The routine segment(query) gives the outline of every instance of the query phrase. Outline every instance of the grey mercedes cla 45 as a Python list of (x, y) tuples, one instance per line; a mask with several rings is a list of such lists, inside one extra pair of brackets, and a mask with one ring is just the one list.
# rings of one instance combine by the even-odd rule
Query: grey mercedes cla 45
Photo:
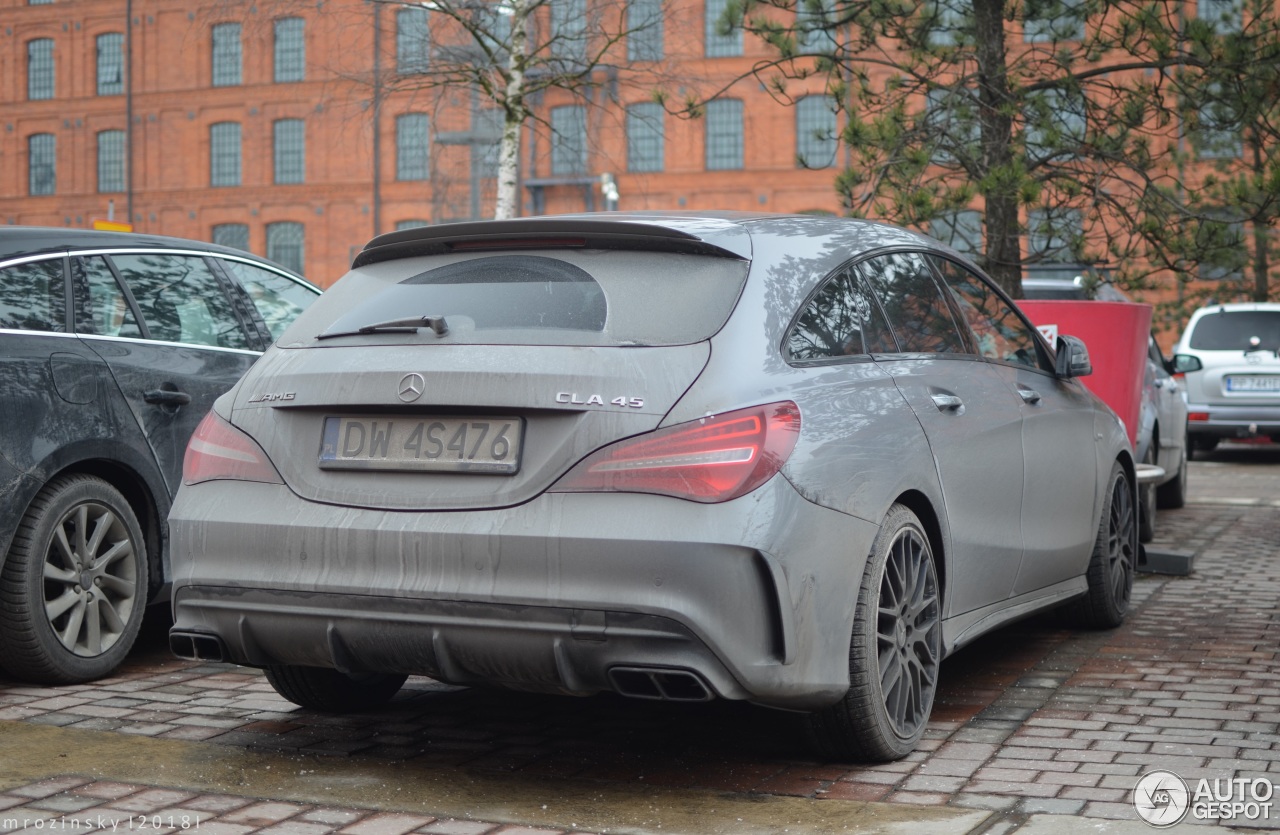
[(1085, 627), (1116, 627), (1128, 608), (1137, 544), (1133, 464), (1121, 422), (1075, 378), (1091, 370), (1083, 343), (1066, 336), (1052, 348), (976, 267), (936, 242), (900, 228), (857, 220), (793, 216), (608, 214), (469, 223), (395, 232), (371, 240), (345, 276), (296, 321), (232, 391), (220, 399), (193, 437), (172, 515), (174, 650), (178, 655), (261, 667), (280, 694), (304, 707), (337, 711), (368, 709), (392, 697), (409, 674), (528, 690), (690, 701), (733, 698), (802, 712), (821, 755), (885, 761), (911, 752), (926, 727), (943, 657), (994, 627), (1066, 603)]

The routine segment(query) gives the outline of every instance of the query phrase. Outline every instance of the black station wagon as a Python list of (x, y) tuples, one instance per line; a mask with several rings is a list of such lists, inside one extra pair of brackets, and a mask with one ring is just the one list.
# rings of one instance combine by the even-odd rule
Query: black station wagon
[(300, 276), (245, 252), (204, 243), (153, 236), (49, 228), (0, 227), (0, 550), (0, 667), (13, 677), (47, 683), (69, 683), (105, 676), (123, 660), (138, 633), (146, 603), (159, 597), (168, 580), (167, 513), (179, 483), (186, 441), (215, 398), (234, 384), (262, 352), (321, 291)]

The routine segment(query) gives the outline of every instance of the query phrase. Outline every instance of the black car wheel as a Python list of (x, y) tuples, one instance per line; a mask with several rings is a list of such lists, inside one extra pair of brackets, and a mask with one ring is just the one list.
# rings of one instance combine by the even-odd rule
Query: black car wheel
[(1120, 463), (1116, 462), (1113, 467), (1102, 509), (1097, 537), (1086, 575), (1088, 590), (1075, 604), (1074, 613), (1079, 624), (1087, 628), (1112, 628), (1122, 624), (1129, 607), (1138, 549), (1137, 516), (1133, 490), (1128, 475)]
[(379, 706), (390, 700), (401, 688), (407, 679), (406, 675), (373, 673), (357, 675), (349, 675), (333, 669), (288, 665), (276, 665), (266, 668), (265, 673), (269, 683), (284, 698), (302, 707), (320, 711), (339, 713), (359, 711)]
[(138, 633), (144, 612), (147, 587), (147, 558), (143, 537), (134, 512), (122, 495), (107, 482), (89, 475), (65, 475), (50, 482), (35, 498), (17, 528), (0, 580), (0, 665), (16, 676), (40, 683), (61, 684), (87, 681), (108, 674), (124, 660)]
[(890, 511), (871, 549), (859, 594), (850, 649), (850, 689), (839, 703), (806, 717), (811, 742), (820, 753), (831, 758), (889, 762), (911, 753), (924, 733), (935, 696), (941, 652), (941, 603), (937, 575), (928, 539), (917, 517), (908, 508), (896, 504)]
[(1156, 489), (1156, 504), (1161, 509), (1177, 509), (1185, 506), (1187, 494), (1187, 478), (1188, 470), (1187, 466), (1188, 456), (1185, 443), (1180, 456), (1178, 469), (1176, 475), (1170, 480)]

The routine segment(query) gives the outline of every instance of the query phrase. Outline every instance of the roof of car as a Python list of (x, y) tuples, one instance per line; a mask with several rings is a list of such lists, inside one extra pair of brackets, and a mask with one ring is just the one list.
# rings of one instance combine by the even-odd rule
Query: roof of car
[(5, 259), (73, 249), (87, 249), (121, 247), (156, 247), (182, 249), (194, 249), (263, 260), (244, 251), (211, 243), (154, 235), (68, 228), (46, 227), (0, 226), (0, 259)]
[(873, 246), (911, 243), (949, 251), (944, 245), (911, 231), (876, 221), (832, 216), (796, 215), (750, 212), (649, 212), (610, 212), (539, 216), (502, 220), (462, 222), (407, 229), (381, 235), (369, 241), (353, 263), (354, 268), (386, 260), (453, 251), (485, 249), (501, 245), (568, 244), (571, 240), (578, 246), (631, 248), (693, 253), (745, 259), (752, 258), (752, 232), (779, 234), (791, 232), (816, 235), (856, 232), (869, 249)]
[(1280, 311), (1280, 302), (1234, 302), (1232, 303), (1214, 303), (1205, 305), (1197, 313), (1202, 311), (1205, 313), (1224, 312), (1259, 311)]

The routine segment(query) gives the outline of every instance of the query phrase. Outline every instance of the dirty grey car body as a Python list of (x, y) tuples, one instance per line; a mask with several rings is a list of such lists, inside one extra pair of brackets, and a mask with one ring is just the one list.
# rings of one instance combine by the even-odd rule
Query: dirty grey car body
[[(388, 699), (407, 674), (582, 695), (609, 690), (636, 697), (698, 700), (719, 697), (808, 712), (829, 753), (881, 760), (905, 755), (923, 733), (941, 656), (1014, 619), (1073, 600), (1093, 625), (1118, 624), (1127, 604), (1134, 552), (1132, 463), (1118, 418), (1071, 376), (1089, 371), (1082, 343), (1063, 340), (1056, 355), (1019, 312), (961, 256), (918, 234), (872, 222), (790, 216), (609, 214), (485, 222), (394, 233), (372, 240), (347, 275), (294, 324), (234, 390), (220, 399), (188, 451), (188, 469), (169, 521), (174, 545), (174, 652), (266, 668), (276, 689), (302, 705), (335, 710)], [(517, 467), (501, 441), (479, 441), (421, 464), (434, 425), (437, 452), (459, 437), (459, 423), (521, 447)], [(458, 300), (474, 289), (524, 329)], [(740, 459), (735, 432), (764, 426), (749, 459)], [(568, 301), (573, 315), (540, 328), (564, 312), (526, 289)], [(748, 467), (742, 480), (716, 481), (729, 465)]]

